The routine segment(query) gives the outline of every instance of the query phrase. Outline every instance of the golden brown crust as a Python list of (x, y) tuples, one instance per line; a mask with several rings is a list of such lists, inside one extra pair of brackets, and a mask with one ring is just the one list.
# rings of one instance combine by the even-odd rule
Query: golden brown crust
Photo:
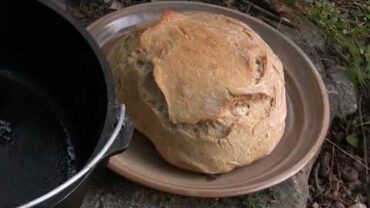
[(177, 13), (168, 11), (159, 22), (143, 31), (137, 31), (122, 38), (109, 54), (109, 59), (113, 67), (119, 100), (126, 104), (129, 116), (133, 119), (136, 128), (143, 133), (152, 141), (163, 158), (178, 167), (198, 172), (213, 173), (222, 173), (250, 163), (270, 153), (282, 136), (285, 127), (286, 107), (283, 70), (280, 61), (264, 41), (246, 25), (238, 21), (219, 15), (197, 12)]

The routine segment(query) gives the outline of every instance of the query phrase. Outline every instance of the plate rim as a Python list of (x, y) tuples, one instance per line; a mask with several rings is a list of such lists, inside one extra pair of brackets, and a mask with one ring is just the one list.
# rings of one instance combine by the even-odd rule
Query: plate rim
[(108, 14), (97, 20), (88, 26), (87, 30), (91, 32), (96, 26), (103, 25), (108, 23), (117, 16), (121, 16), (124, 13), (131, 13), (132, 10), (139, 10), (146, 7), (152, 6), (176, 4), (179, 5), (194, 5), (210, 7), (226, 11), (259, 23), (284, 40), (292, 46), (307, 63), (312, 72), (319, 89), (323, 104), (323, 108), (321, 110), (323, 114), (322, 128), (314, 144), (304, 156), (295, 164), (286, 170), (281, 172), (274, 177), (247, 188), (229, 188), (220, 190), (214, 189), (199, 189), (189, 190), (189, 188), (179, 186), (175, 187), (156, 180), (149, 180), (136, 172), (136, 174), (132, 171), (127, 171), (127, 167), (123, 168), (119, 163), (118, 156), (113, 156), (108, 160), (107, 167), (109, 168), (118, 174), (140, 184), (157, 190), (179, 195), (187, 196), (213, 198), (216, 197), (229, 197), (242, 195), (260, 191), (278, 184), (286, 180), (294, 175), (302, 169), (319, 151), (324, 141), (330, 125), (330, 114), (329, 99), (325, 85), (317, 69), (310, 59), (301, 48), (297, 46), (294, 42), (279, 31), (266, 23), (256, 18), (233, 9), (211, 4), (199, 2), (177, 1), (161, 1), (155, 2), (143, 3), (127, 7)]

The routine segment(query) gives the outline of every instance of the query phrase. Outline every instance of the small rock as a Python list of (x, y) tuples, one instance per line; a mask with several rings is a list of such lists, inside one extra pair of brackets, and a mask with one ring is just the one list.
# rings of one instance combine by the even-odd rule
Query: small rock
[(342, 171), (342, 175), (344, 180), (351, 182), (357, 180), (359, 178), (359, 174), (357, 170), (354, 168), (349, 166), (345, 166)]
[(353, 204), (353, 205), (349, 207), (352, 208), (367, 208), (367, 206), (365, 204), (361, 203), (355, 203), (357, 204)]
[(354, 181), (353, 181), (348, 184), (348, 188), (352, 191), (356, 191), (361, 189), (362, 188), (362, 184), (363, 184), (360, 180), (356, 180)]
[(309, 189), (307, 181), (309, 176), (311, 172), (312, 167), (315, 161), (316, 160), (311, 160), (302, 170), (288, 180), (285, 181), (276, 186), (270, 188), (263, 191), (248, 195), (251, 197), (262, 199), (270, 203), (264, 207), (275, 208), (299, 208), (306, 207), (309, 194)]
[(337, 115), (339, 111), (339, 106), (341, 101), (341, 97), (336, 85), (336, 83), (331, 80), (327, 78), (323, 78), (329, 97), (330, 103), (330, 114), (331, 120), (335, 118)]
[(231, 6), (235, 3), (234, 0), (224, 0), (223, 2), (225, 6), (231, 8), (229, 7), (233, 7)]
[(312, 208), (319, 208), (319, 204), (316, 202), (315, 201), (312, 205)]
[(344, 204), (338, 201), (337, 201), (330, 207), (333, 208), (346, 208), (345, 205), (342, 205)]
[(356, 89), (353, 83), (351, 82), (346, 73), (346, 69), (344, 67), (340, 66), (335, 66), (331, 67), (326, 70), (329, 77), (335, 84), (336, 89), (338, 93), (339, 99), (339, 100), (335, 101), (339, 103), (339, 107), (337, 115), (342, 118), (344, 118), (348, 115), (353, 113), (357, 111), (358, 106), (357, 105), (357, 98)]
[[(300, 22), (299, 28), (300, 32), (299, 35), (300, 35), (302, 39), (307, 40), (308, 43), (317, 51), (321, 52), (325, 51), (326, 47), (326, 40), (325, 35), (321, 29), (320, 29), (313, 23), (307, 19), (301, 17)], [(321, 58), (320, 61), (322, 60)]]
[(109, 8), (113, 10), (118, 10), (124, 7), (122, 3), (116, 0), (114, 0), (111, 4)]

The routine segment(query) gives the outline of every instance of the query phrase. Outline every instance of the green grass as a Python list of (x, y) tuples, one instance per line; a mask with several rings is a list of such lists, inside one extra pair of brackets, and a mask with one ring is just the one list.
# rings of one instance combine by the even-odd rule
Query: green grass
[(349, 3), (335, 4), (329, 1), (317, 1), (310, 5), (307, 16), (315, 23), (324, 30), (328, 37), (335, 45), (339, 47), (337, 51), (345, 61), (345, 64), (348, 69), (348, 73), (353, 82), (364, 90), (370, 90), (370, 1), (362, 1), (356, 5), (356, 1), (349, 1)]
[(243, 204), (245, 207), (246, 208), (253, 208), (257, 207), (264, 208), (268, 208), (270, 207), (270, 203), (265, 201), (266, 200), (263, 200), (259, 198), (249, 197), (248, 196), (244, 199)]

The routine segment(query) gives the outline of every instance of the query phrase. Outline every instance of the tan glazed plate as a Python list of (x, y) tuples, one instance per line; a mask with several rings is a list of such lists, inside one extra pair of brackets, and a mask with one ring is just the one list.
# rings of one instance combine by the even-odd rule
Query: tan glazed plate
[(115, 39), (131, 29), (136, 25), (148, 23), (158, 19), (162, 12), (169, 9), (177, 11), (203, 11), (221, 14), (238, 19), (246, 23), (256, 31), (272, 48), (282, 61), (285, 69), (288, 110), (285, 133), (282, 139), (274, 151), (268, 156), (249, 165), (219, 176), (211, 180), (205, 175), (193, 173), (176, 168), (166, 163), (159, 155), (148, 139), (136, 133), (131, 144), (125, 152), (115, 156), (109, 160), (108, 167), (117, 173), (131, 180), (155, 189), (176, 194), (200, 197), (223, 197), (240, 195), (258, 191), (275, 185), (292, 176), (300, 170), (318, 153), (326, 135), (329, 124), (329, 103), (325, 87), (321, 78), (311, 61), (295, 44), (276, 30), (261, 21), (242, 13), (225, 8), (202, 3), (171, 1), (142, 4), (126, 8), (105, 16), (88, 27), (91, 33), (106, 53)]

